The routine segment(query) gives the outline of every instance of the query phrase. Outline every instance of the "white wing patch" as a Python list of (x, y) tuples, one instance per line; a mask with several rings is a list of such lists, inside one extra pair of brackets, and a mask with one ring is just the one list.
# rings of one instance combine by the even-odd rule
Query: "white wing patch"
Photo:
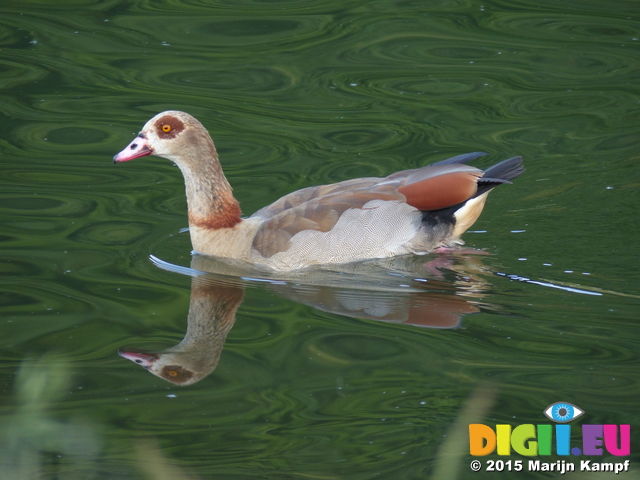
[(353, 208), (345, 211), (331, 230), (327, 232), (311, 230), (302, 231), (291, 237), (291, 246), (288, 250), (277, 253), (266, 259), (254, 251), (255, 262), (265, 264), (277, 270), (289, 270), (302, 268), (317, 264), (330, 264), (345, 263), (372, 258), (381, 258), (411, 253), (417, 253), (413, 244), (420, 232), (422, 213), (412, 206), (400, 201), (386, 201), (377, 199), (369, 202), (359, 209)]

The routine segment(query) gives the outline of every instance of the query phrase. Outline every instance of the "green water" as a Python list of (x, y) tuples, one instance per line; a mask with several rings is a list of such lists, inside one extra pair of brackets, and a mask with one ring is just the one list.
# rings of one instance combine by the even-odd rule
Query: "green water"
[[(632, 466), (639, 461), (640, 391), (637, 318), (640, 308), (637, 207), (639, 199), (640, 7), (635, 0), (496, 1), (257, 1), (4, 1), (0, 12), (0, 479), (220, 478), (321, 479), (523, 478), (560, 477), (557, 473), (471, 471), (466, 423), (549, 424), (542, 411), (553, 402), (568, 401), (586, 411), (579, 424), (631, 424)], [(152, 115), (166, 109), (188, 110), (212, 132), (226, 173), (246, 216), (294, 189), (361, 176), (380, 176), (474, 150), (491, 153), (473, 163), (483, 168), (515, 154), (525, 157), (526, 173), (492, 193), (482, 217), (465, 237), (468, 246), (491, 253), (377, 262), (353, 271), (267, 282), (213, 265), (202, 269), (215, 272), (193, 283), (182, 177), (169, 161), (148, 157), (115, 167), (110, 161)], [(200, 353), (216, 365), (193, 385), (179, 388), (117, 355), (126, 349), (162, 350), (180, 343), (188, 326), (207, 324), (206, 315), (232, 296), (230, 320), (199, 343)]]

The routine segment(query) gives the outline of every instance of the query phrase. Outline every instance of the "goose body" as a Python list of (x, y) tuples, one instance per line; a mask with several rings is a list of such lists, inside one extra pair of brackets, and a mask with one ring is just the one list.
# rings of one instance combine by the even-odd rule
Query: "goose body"
[(164, 157), (176, 163), (183, 174), (187, 199), (190, 235), (194, 250), (201, 254), (238, 260), (279, 271), (290, 271), (316, 265), (337, 264), (409, 254), (426, 254), (440, 247), (463, 243), (459, 238), (479, 217), (489, 191), (499, 184), (508, 183), (523, 171), (521, 157), (515, 157), (499, 163), (483, 171), (465, 163), (486, 154), (474, 153), (462, 155), (419, 168), (397, 172), (385, 178), (359, 178), (328, 185), (310, 187), (290, 193), (246, 218), (241, 217), (240, 207), (222, 170), (215, 147), (207, 131), (198, 120), (185, 112), (167, 111), (157, 115), (147, 122), (140, 133), (127, 147), (114, 157), (114, 162), (123, 162), (147, 155)]

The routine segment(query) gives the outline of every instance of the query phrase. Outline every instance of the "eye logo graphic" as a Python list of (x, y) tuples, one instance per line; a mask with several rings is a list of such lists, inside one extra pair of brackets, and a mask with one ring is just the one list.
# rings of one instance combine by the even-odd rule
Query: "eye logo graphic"
[(545, 416), (556, 423), (568, 423), (582, 416), (585, 412), (578, 407), (568, 402), (555, 402), (546, 408), (544, 411)]

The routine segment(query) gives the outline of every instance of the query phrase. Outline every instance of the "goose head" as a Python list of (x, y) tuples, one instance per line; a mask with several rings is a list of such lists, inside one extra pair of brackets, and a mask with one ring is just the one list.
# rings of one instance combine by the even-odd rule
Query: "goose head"
[(217, 159), (214, 145), (206, 129), (196, 118), (182, 111), (171, 110), (159, 113), (148, 121), (134, 140), (124, 149), (113, 158), (114, 163), (124, 162), (145, 156), (152, 155), (169, 159), (179, 165), (199, 159), (210, 157)]

